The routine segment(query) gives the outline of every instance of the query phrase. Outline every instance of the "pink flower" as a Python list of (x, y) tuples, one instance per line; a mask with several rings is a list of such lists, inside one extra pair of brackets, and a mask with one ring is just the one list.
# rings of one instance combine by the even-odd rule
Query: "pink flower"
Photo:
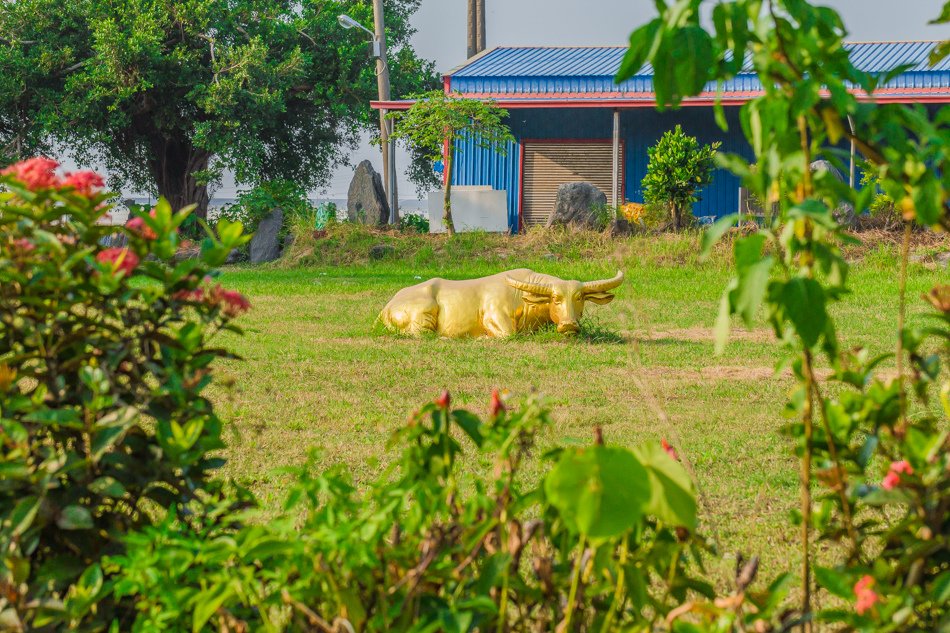
[(139, 263), (139, 258), (127, 248), (119, 248), (113, 247), (104, 250), (99, 253), (96, 258), (99, 262), (111, 264), (114, 271), (123, 271), (126, 276), (130, 276)]
[(675, 449), (665, 439), (661, 439), (661, 446), (666, 453), (672, 458), (678, 461), (679, 459), (678, 455)]
[(31, 191), (35, 191), (60, 186), (60, 181), (54, 172), (59, 165), (55, 160), (43, 157), (36, 157), (13, 164), (0, 172), (0, 175), (13, 177), (24, 185)]
[(882, 487), (887, 490), (891, 490), (899, 485), (901, 481), (900, 473), (903, 473), (908, 475), (912, 475), (914, 471), (911, 465), (906, 460), (902, 460), (891, 463), (888, 473), (887, 473), (882, 482)]
[(497, 417), (498, 415), (506, 410), (504, 403), (498, 390), (494, 389), (491, 394), (490, 411), (492, 417)]
[(61, 184), (65, 187), (72, 187), (78, 194), (89, 198), (105, 185), (102, 177), (97, 173), (90, 171), (79, 171), (68, 174)]
[(435, 400), (435, 404), (439, 407), (443, 409), (448, 410), (451, 402), (451, 398), (450, 394), (448, 390), (444, 390), (438, 399)]
[(855, 609), (858, 615), (863, 615), (877, 603), (880, 602), (880, 597), (872, 588), (875, 583), (875, 579), (867, 574), (855, 583), (854, 587), (854, 591), (856, 598), (855, 605)]
[(233, 317), (237, 317), (250, 309), (250, 302), (240, 293), (236, 291), (227, 290), (218, 285), (211, 290), (209, 297), (210, 302), (221, 306), (226, 316)]
[[(157, 235), (152, 228), (147, 225), (142, 217), (135, 217), (126, 222), (126, 227), (130, 230), (140, 235), (144, 239), (149, 240), (153, 240), (157, 238)], [(155, 210), (153, 209), (149, 214), (153, 219), (155, 216)]]
[(184, 301), (199, 302), (203, 300), (204, 296), (204, 291), (200, 287), (192, 290), (182, 290), (178, 291), (172, 295), (172, 299), (179, 301)]
[(31, 251), (35, 249), (35, 244), (26, 238), (20, 238), (13, 242), (14, 247), (23, 252), (27, 252)]

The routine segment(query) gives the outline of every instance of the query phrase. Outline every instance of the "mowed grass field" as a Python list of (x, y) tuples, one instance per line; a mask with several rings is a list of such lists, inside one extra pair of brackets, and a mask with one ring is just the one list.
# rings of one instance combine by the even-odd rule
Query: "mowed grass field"
[[(419, 236), (409, 246), (390, 236), (397, 249), (390, 259), (371, 263), (365, 256), (365, 245), (381, 237), (365, 236), (317, 241), (296, 256), (306, 267), (283, 264), (271, 267), (226, 269), (221, 282), (248, 294), (254, 309), (240, 321), (245, 337), (227, 335), (224, 343), (244, 358), (224, 363), (220, 371), (236, 381), (233, 388), (216, 387), (213, 396), (231, 429), (225, 474), (250, 486), (270, 504), (278, 504), (285, 480), (275, 469), (302, 463), (313, 448), (323, 449), (323, 463), (351, 465), (358, 481), (379, 471), (389, 458), (386, 439), (410, 412), (448, 387), (455, 403), (485, 414), (492, 388), (508, 389), (515, 399), (536, 389), (548, 397), (553, 422), (541, 445), (589, 443), (598, 424), (608, 443), (626, 446), (664, 438), (674, 445), (694, 472), (700, 490), (703, 531), (719, 546), (723, 571), (736, 551), (761, 555), (768, 575), (789, 567), (798, 561), (787, 513), (798, 505), (797, 472), (789, 441), (778, 432), (785, 422), (781, 414), (791, 380), (772, 371), (781, 352), (768, 329), (737, 330), (723, 356), (714, 355), (711, 330), (722, 290), (730, 275), (726, 245), (707, 262), (698, 261), (699, 237), (642, 237), (613, 242), (603, 238), (462, 236), (455, 242)], [(623, 271), (627, 277), (610, 306), (587, 306), (589, 336), (566, 339), (551, 331), (507, 340), (408, 339), (385, 333), (373, 324), (381, 308), (398, 289), (430, 277), (471, 278), (523, 266), (569, 279), (591, 280)], [(894, 340), (898, 299), (898, 265), (894, 246), (882, 245), (856, 250), (852, 273), (853, 294), (833, 309), (845, 344), (886, 352)], [(921, 322), (924, 305), (919, 296), (938, 282), (950, 283), (950, 271), (910, 266), (908, 285), (910, 323)], [(530, 465), (528, 476), (539, 477), (547, 467), (538, 459)]]

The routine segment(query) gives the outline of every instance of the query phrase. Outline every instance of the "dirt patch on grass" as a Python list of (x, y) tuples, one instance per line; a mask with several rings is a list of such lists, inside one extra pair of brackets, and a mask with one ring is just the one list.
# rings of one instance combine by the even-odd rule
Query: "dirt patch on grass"
[[(741, 381), (783, 380), (792, 378), (792, 371), (785, 370), (776, 375), (774, 367), (757, 366), (716, 365), (692, 368), (651, 366), (647, 367), (631, 367), (617, 370), (617, 374), (634, 375), (648, 380), (686, 382)], [(827, 379), (831, 374), (830, 370), (816, 370), (816, 376), (820, 379)]]
[[(711, 328), (701, 327), (692, 327), (690, 328), (679, 328), (648, 331), (626, 331), (621, 333), (626, 336), (638, 340), (658, 341), (663, 340), (673, 340), (693, 342), (714, 342), (714, 333)], [(762, 329), (753, 330), (733, 329), (730, 333), (730, 340), (737, 341), (745, 341), (759, 343), (766, 343), (774, 340), (774, 335), (770, 330)]]

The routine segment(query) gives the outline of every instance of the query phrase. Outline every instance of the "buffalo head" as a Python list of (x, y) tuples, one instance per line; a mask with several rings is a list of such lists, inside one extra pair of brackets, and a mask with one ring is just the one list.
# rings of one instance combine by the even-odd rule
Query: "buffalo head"
[(552, 282), (542, 283), (518, 280), (508, 277), (507, 284), (523, 292), (523, 300), (527, 303), (538, 305), (549, 304), (550, 317), (558, 332), (564, 334), (575, 334), (579, 329), (579, 322), (582, 316), (585, 302), (590, 301), (597, 304), (607, 304), (613, 300), (614, 296), (610, 291), (621, 284), (624, 277), (622, 272), (618, 271), (617, 275), (610, 279), (587, 282), (568, 280), (556, 280)]

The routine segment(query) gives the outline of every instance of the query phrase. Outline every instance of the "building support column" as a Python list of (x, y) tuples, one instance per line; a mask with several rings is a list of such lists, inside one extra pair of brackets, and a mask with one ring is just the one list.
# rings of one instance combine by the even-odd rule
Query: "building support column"
[(612, 184), (611, 203), (615, 208), (619, 206), (620, 202), (620, 113), (616, 108), (613, 112), (612, 158)]

